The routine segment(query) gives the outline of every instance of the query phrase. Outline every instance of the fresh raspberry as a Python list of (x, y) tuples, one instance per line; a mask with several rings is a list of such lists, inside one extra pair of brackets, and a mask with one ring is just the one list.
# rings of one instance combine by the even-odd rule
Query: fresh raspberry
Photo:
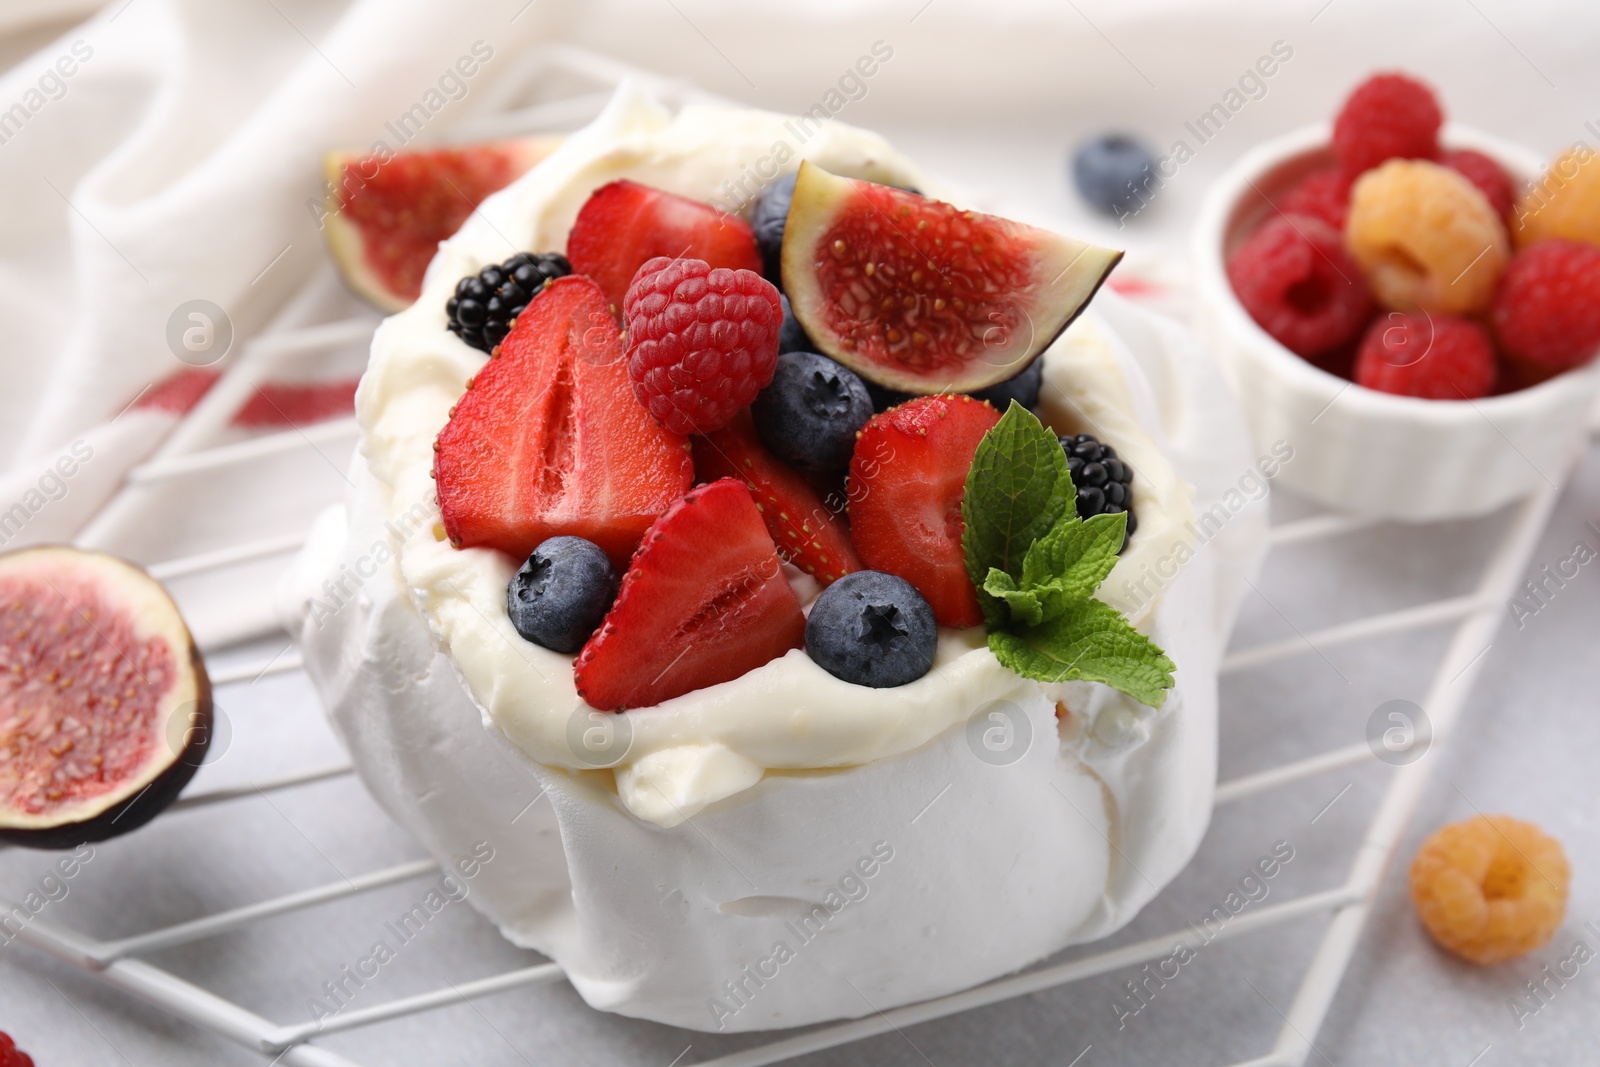
[(1428, 161), (1394, 159), (1362, 175), (1354, 184), (1345, 237), (1349, 249), (1364, 270), (1374, 295), (1383, 306), (1398, 310), (1421, 309), (1452, 314), (1478, 313), (1487, 310), (1510, 251), (1504, 223), (1483, 193), (1459, 172)]
[(0, 1032), (0, 1067), (34, 1067), (34, 1061), (29, 1055), (17, 1049), (11, 1037), (3, 1032)]
[(1375, 74), (1357, 87), (1346, 100), (1335, 121), (1333, 135), (1335, 152), (1347, 173), (1356, 175), (1395, 157), (1432, 159), (1438, 156), (1437, 134), (1444, 116), (1431, 88), (1401, 73)]
[(1497, 371), (1494, 348), (1487, 331), (1474, 321), (1453, 316), (1392, 312), (1375, 320), (1367, 331), (1357, 358), (1353, 380), (1370, 389), (1400, 395), (1439, 400), (1478, 399), (1494, 392)]
[(1371, 300), (1362, 281), (1360, 270), (1344, 249), (1339, 233), (1320, 220), (1307, 216), (1279, 215), (1266, 223), (1234, 252), (1227, 264), (1228, 277), (1242, 305), (1269, 334), (1300, 356), (1311, 357), (1332, 350), (1356, 337), (1372, 312)]
[(1518, 203), (1512, 225), (1514, 239), (1519, 249), (1548, 238), (1562, 238), (1600, 246), (1600, 155), (1581, 143), (1553, 162), (1543, 175), (1529, 186)]
[(1506, 354), (1534, 379), (1543, 379), (1588, 361), (1600, 347), (1600, 247), (1555, 238), (1539, 242), (1515, 254), (1494, 298), (1491, 320)]
[(628, 289), (623, 307), (627, 333), (627, 367), (638, 399), (665, 428), (681, 434), (708, 434), (722, 428), (771, 381), (776, 367), (782, 311), (776, 288), (752, 270), (710, 267), (704, 260), (657, 257), (642, 264)]
[(1321, 220), (1337, 231), (1343, 231), (1347, 219), (1352, 179), (1338, 167), (1332, 167), (1312, 173), (1278, 198), (1277, 209), (1286, 214), (1308, 215)]
[(1571, 870), (1561, 844), (1533, 825), (1507, 816), (1480, 816), (1442, 828), (1425, 841), (1409, 869), (1412, 898), (1423, 925), (1441, 947), (1469, 961), (1487, 966), (1520, 956), (1550, 941), (1565, 913)]
[(1443, 153), (1438, 162), (1462, 174), (1485, 195), (1498, 216), (1503, 219), (1509, 216), (1515, 197), (1514, 185), (1509, 175), (1499, 163), (1485, 154), (1471, 150), (1454, 150)]

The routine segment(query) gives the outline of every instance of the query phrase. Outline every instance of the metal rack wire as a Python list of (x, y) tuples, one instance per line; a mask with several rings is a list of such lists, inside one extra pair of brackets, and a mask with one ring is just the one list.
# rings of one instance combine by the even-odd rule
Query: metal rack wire
[[(318, 1038), (565, 978), (558, 964), (546, 962), (345, 1012), (320, 1021), (282, 1023), (266, 1018), (146, 959), (161, 950), (236, 931), (270, 918), (326, 905), (438, 872), (435, 862), (424, 860), (398, 864), (118, 939), (103, 940), (41, 918), (26, 925), (15, 939), (132, 996), (279, 1062), (310, 1067), (355, 1067), (355, 1062), (316, 1043)], [(1560, 492), (1548, 482), (1516, 508), (1472, 593), (1416, 605), (1229, 652), (1222, 671), (1246, 671), (1339, 645), (1448, 625), (1455, 630), (1434, 670), (1426, 701), (1435, 746), (1449, 739), (1497, 627)], [(1394, 855), (1436, 760), (1422, 760), (1397, 767), (1340, 883), (1242, 914), (1216, 935), (1231, 940), (1311, 916), (1327, 916), (1327, 924), (1269, 1051), (1233, 1067), (1295, 1067), (1306, 1062), (1351, 960), (1385, 869)], [(304, 321), (320, 290), (338, 283), (325, 271), (267, 332), (257, 337), (153, 458), (130, 474), (128, 486), (83, 533), (85, 544), (114, 544), (118, 523), (129, 520), (131, 488), (241, 467), (272, 454), (353, 440), (354, 422), (347, 418), (208, 448), (255, 385), (266, 379), (276, 359), (366, 338), (375, 320), (369, 316), (324, 323)], [(941, 998), (791, 1034), (736, 1052), (697, 1062), (699, 1067), (752, 1067), (774, 1063), (1158, 959), (1170, 952), (1179, 930), (1035, 969)], [(607, 89), (624, 75), (646, 80), (667, 96), (682, 99), (693, 90), (573, 49), (551, 48), (530, 57), (522, 76), (526, 82), (553, 67), (600, 87), (594, 91), (480, 118), (472, 134), (485, 137), (580, 121), (603, 103)], [(1373, 759), (1369, 746), (1358, 742), (1221, 782), (1214, 803), (1226, 805)], [(293, 553), (303, 538), (286, 534), (156, 564), (151, 571), (163, 580), (202, 574)], [(245, 786), (193, 793), (180, 799), (167, 815), (306, 787), (353, 773), (344, 761), (299, 769)], [(1273, 545), (1308, 544), (1353, 534), (1372, 522), (1325, 513), (1275, 527)], [(214, 672), (219, 688), (301, 668), (297, 653)]]

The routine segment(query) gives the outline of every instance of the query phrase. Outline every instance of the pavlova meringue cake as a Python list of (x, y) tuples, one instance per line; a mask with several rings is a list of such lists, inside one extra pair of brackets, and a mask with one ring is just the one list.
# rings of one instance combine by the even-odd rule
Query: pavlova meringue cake
[[(1218, 499), (1253, 462), (1235, 407), (1208, 358), (1175, 329), (1106, 292), (1044, 349), (1037, 412), (1052, 435), (1090, 435), (1104, 466), (1127, 471), (1115, 492), (1138, 523), (1094, 594), (1132, 642), (1163, 653), (1171, 671), (1157, 694), (1064, 671), (1044, 682), (1015, 671), (991, 650), (1010, 600), (985, 584), (986, 626), (928, 628), (930, 660), (900, 685), (818, 663), (828, 639), (814, 610), (835, 577), (783, 551), (782, 579), (759, 593), (791, 630), (758, 666), (687, 691), (662, 690), (659, 676), (628, 689), (666, 698), (600, 700), (603, 664), (652, 663), (660, 648), (624, 645), (647, 591), (684, 574), (649, 570), (673, 530), (719, 494), (750, 500), (738, 476), (698, 487), (654, 520), (636, 557), (612, 551), (623, 591), (578, 658), (528, 639), (512, 612), (530, 546), (508, 552), (466, 536), (444, 450), (487, 379), (540, 309), (607, 286), (564, 276), (533, 298), (495, 360), (462, 339), (464, 282), (518, 253), (568, 252), (579, 274), (576, 222), (595, 192), (620, 180), (732, 211), (728, 183), (761, 159), (780, 177), (808, 163), (788, 218), (792, 234), (812, 185), (854, 177), (949, 200), (941, 186), (876, 136), (832, 121), (799, 137), (785, 115), (694, 106), (674, 115), (625, 87), (600, 118), (483, 206), (433, 259), (419, 301), (379, 326), (357, 400), (361, 437), (348, 506), (322, 520), (295, 573), (308, 669), (371, 792), (446, 866), (491, 849), (468, 898), (514, 942), (550, 955), (593, 1007), (696, 1029), (745, 1032), (861, 1015), (972, 986), (1123, 926), (1190, 858), (1208, 824), (1215, 778), (1216, 670), (1242, 585), (1263, 547), (1263, 509), (1250, 504), (1222, 529), (1196, 534), (1194, 501)], [(926, 610), (947, 616), (938, 592), (868, 569)], [(783, 274), (802, 324), (820, 337), (829, 322), (802, 306), (784, 245)], [(762, 324), (777, 298), (737, 271)], [(617, 313), (648, 314), (638, 277)], [(359, 591), (332, 605), (322, 591), (331, 579)], [(629, 319), (630, 372), (646, 328)], [(1016, 404), (1000, 428), (1039, 423)], [(682, 558), (722, 552), (715, 537)], [(1001, 413), (968, 400), (991, 426)], [(862, 496), (847, 489), (853, 520)]]

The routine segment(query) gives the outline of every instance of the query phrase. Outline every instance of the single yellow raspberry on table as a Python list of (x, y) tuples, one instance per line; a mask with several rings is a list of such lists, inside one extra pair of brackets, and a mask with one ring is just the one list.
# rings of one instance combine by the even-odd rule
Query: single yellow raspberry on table
[(1480, 816), (1442, 828), (1425, 841), (1411, 865), (1410, 882), (1413, 901), (1423, 925), (1441, 947), (1469, 961), (1487, 966), (1520, 956), (1548, 942), (1564, 918), (1570, 879), (1570, 866), (1560, 843), (1529, 823), (1506, 816)]
[(1484, 194), (1458, 171), (1423, 160), (1395, 159), (1363, 174), (1353, 186), (1345, 234), (1346, 245), (1363, 270), (1378, 302), (1393, 310), (1469, 314), (1485, 310), (1491, 302), (1497, 282), (1511, 255), (1505, 226)]
[(1600, 154), (1584, 145), (1578, 145), (1554, 161), (1540, 177), (1530, 184), (1519, 199), (1512, 213), (1511, 232), (1517, 248), (1525, 248), (1545, 238), (1562, 238), (1600, 246)]

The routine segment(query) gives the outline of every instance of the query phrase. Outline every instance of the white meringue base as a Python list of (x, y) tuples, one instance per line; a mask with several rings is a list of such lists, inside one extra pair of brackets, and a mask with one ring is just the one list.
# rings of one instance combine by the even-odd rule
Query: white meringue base
[[(340, 612), (303, 628), (307, 667), (364, 780), (385, 808), (446, 863), (486, 840), (496, 850), (469, 898), (515, 943), (545, 952), (562, 965), (582, 997), (598, 1008), (695, 1029), (745, 1031), (853, 1017), (966, 988), (1121, 927), (1186, 864), (1208, 824), (1215, 771), (1216, 666), (1244, 582), (1264, 546), (1264, 508), (1253, 502), (1196, 555), (1166, 590), (1151, 633), (1179, 665), (1178, 686), (1160, 711), (1134, 710), (1103, 686), (1058, 686), (1071, 713), (1058, 729), (1052, 697), (1029, 682), (1001, 694), (1025, 720), (1032, 739), (1015, 763), (984, 762), (983, 731), (1005, 727), (982, 716), (907, 754), (836, 772), (768, 772), (759, 783), (670, 829), (643, 822), (623, 808), (606, 771), (570, 772), (536, 764), (504, 740), (469, 697), (389, 561)], [(1157, 376), (1154, 399), (1174, 431), (1163, 447), (1205, 502), (1219, 498), (1249, 466), (1242, 426), (1212, 364), (1173, 327), (1104, 294), (1096, 307), (1121, 328), (1136, 361)], [(349, 530), (335, 515), (325, 521), (300, 563), (297, 605), (342, 563), (351, 565), (384, 538), (382, 488), (357, 457)], [(866, 878), (855, 865), (876, 848), (893, 850)], [(798, 923), (813, 905), (831, 903), (827, 922)]]
[[(1094, 683), (1042, 686), (1000, 668), (975, 631), (941, 633), (942, 684), (867, 691), (824, 676), (798, 651), (740, 679), (626, 716), (595, 715), (599, 728), (638, 721), (632, 750), (613, 769), (569, 770), (533, 758), (547, 749), (575, 755), (581, 747), (537, 725), (572, 702), (566, 658), (544, 656), (543, 688), (521, 679), (501, 633), (505, 562), (485, 551), (453, 552), (405, 518), (395, 501), (419, 499), (429, 440), (472, 366), (424, 307), (386, 322), (362, 394), (364, 454), (356, 456), (348, 522), (333, 514), (320, 524), (283, 593), (301, 625), (307, 668), (362, 777), (380, 803), (444, 863), (492, 846), (469, 899), (514, 942), (551, 955), (591, 1006), (680, 1026), (730, 1032), (794, 1026), (870, 1012), (967, 988), (1123, 926), (1189, 861), (1208, 824), (1215, 778), (1216, 668), (1244, 583), (1264, 549), (1264, 505), (1243, 499), (1219, 533), (1195, 537), (1189, 487), (1202, 505), (1223, 498), (1252, 467), (1244, 424), (1213, 363), (1178, 329), (1106, 293), (1046, 354), (1045, 418), (1059, 429), (1093, 429), (1135, 462), (1141, 533), (1099, 595), (1131, 615), (1177, 663), (1176, 687), (1158, 711)], [(716, 118), (702, 113), (679, 129), (624, 99), (610, 113), (621, 134), (594, 127), (563, 159), (571, 168), (632, 166), (647, 143), (660, 173), (685, 183)], [(578, 182), (539, 168), (485, 207), (523, 234), (544, 182), (564, 205)], [(470, 226), (445, 246), (429, 275), (429, 290), (445, 286), (486, 235)], [(336, 610), (305, 610), (330, 575), (343, 582), (369, 575)], [(890, 159), (888, 148), (840, 127), (829, 144)], [(750, 112), (727, 119), (753, 145), (776, 120)], [(456, 655), (440, 637), (455, 612)], [(425, 588), (438, 571), (451, 598)], [(476, 702), (461, 673), (484, 685)]]
[[(1128, 921), (1188, 860), (1208, 823), (1216, 762), (1212, 568), (1198, 559), (1169, 590), (1152, 635), (1182, 667), (1178, 687), (1160, 711), (1130, 722), (1092, 706), (1106, 691), (1086, 685), (1063, 686), (1070, 716), (1059, 732), (1054, 701), (1030, 684), (1008, 695), (1010, 724), (982, 717), (911, 753), (843, 771), (767, 774), (757, 785), (669, 829), (645, 823), (623, 808), (604, 771), (573, 773), (534, 764), (489, 729), (402, 589), (380, 573), (345, 610), (303, 634), (308, 668), (366, 784), (389, 812), (446, 863), (487, 841), (496, 855), (475, 880), (472, 900), (513, 942), (550, 954), (592, 1006), (691, 1028), (736, 1031), (799, 1025), (942, 995), (1012, 971), (1069, 944), (1102, 936)], [(357, 499), (345, 556), (383, 536), (377, 511)], [(795, 955), (758, 987), (742, 970), (772, 955), (781, 940)], [(802, 943), (800, 919), (821, 905), (816, 938)], [(869, 879), (856, 864), (892, 850)], [(1002, 731), (986, 763), (983, 730)], [(748, 987), (742, 1002), (722, 985), (732, 980)], [(362, 494), (376, 484), (358, 470)]]

